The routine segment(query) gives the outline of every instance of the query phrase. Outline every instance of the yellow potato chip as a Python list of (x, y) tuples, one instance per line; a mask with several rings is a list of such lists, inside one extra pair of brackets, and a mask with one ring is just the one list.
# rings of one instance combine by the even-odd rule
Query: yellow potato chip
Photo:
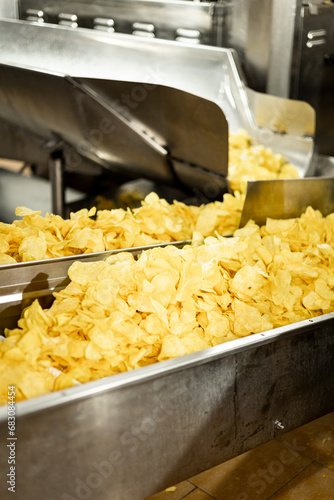
[(37, 215), (41, 214), (41, 211), (34, 211), (26, 207), (17, 207), (15, 211), (15, 215), (24, 217), (25, 216)]
[(273, 326), (268, 317), (260, 313), (259, 309), (255, 307), (245, 303), (236, 298), (234, 301), (234, 311), (235, 315), (234, 326), (234, 334), (238, 336), (245, 336), (251, 334), (258, 333), (263, 331), (270, 330)]
[(71, 266), (68, 273), (69, 277), (72, 281), (77, 283), (80, 285), (85, 285), (91, 282), (105, 269), (105, 265), (103, 261), (98, 261), (90, 263), (83, 263), (79, 261), (75, 261)]
[(18, 262), (14, 259), (14, 258), (9, 255), (8, 255), (5, 253), (0, 253), (0, 265), (11, 264)]
[(38, 236), (28, 236), (23, 239), (19, 247), (18, 252), (21, 258), (22, 262), (34, 260), (40, 260), (45, 258), (46, 248), (47, 250), (47, 244), (45, 238)]
[(238, 270), (233, 279), (230, 286), (230, 290), (240, 299), (246, 301), (251, 299), (256, 300), (263, 300), (263, 289), (267, 288), (267, 283), (266, 279), (256, 266), (245, 265), (245, 266)]

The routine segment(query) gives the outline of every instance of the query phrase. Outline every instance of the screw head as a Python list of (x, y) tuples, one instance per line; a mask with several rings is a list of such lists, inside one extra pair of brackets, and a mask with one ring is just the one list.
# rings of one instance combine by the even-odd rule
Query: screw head
[(284, 426), (281, 421), (277, 420), (274, 423), (274, 428), (277, 430), (284, 430)]

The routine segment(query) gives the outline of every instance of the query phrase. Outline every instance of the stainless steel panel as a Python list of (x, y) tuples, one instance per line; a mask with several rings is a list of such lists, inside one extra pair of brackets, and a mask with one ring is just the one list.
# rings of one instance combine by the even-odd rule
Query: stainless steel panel
[(320, 155), (315, 155), (314, 158), (314, 166), (312, 167), (316, 173), (317, 176), (322, 176), (326, 177), (330, 176), (333, 177), (334, 175), (334, 157), (332, 156)]
[[(141, 500), (154, 493), (246, 451), (334, 409), (334, 338), (333, 334), (334, 314), (329, 315), (227, 343), (204, 351), (86, 384), (17, 404), (16, 488), (25, 500), (44, 498), (46, 490), (48, 500), (77, 500), (90, 497), (99, 500)], [(0, 409), (1, 435), (7, 436), (7, 410), (4, 406)], [(7, 471), (8, 449), (3, 445), (0, 450), (1, 471)], [(8, 498), (4, 489), (1, 498)]]
[(2, 0), (0, 3), (0, 18), (8, 18), (17, 19), (18, 17), (18, 0)]
[(21, 127), (10, 125), (7, 122), (0, 120), (0, 132), (1, 140), (0, 144), (1, 156), (4, 158), (10, 158), (16, 160), (24, 160), (31, 164), (37, 164), (47, 166), (49, 158), (49, 153), (45, 150), (43, 148), (44, 141), (39, 137), (33, 134), (29, 134), (26, 130)]
[(44, 13), (45, 22), (58, 24), (60, 20), (59, 14), (78, 15), (75, 21), (81, 27), (94, 28), (94, 18), (111, 18), (114, 22), (113, 28), (117, 32), (129, 34), (133, 33), (133, 23), (154, 25), (154, 35), (159, 38), (170, 40), (176, 40), (178, 29), (195, 29), (199, 31), (201, 43), (213, 45), (219, 45), (219, 34), (216, 29), (216, 19), (214, 15), (214, 5), (210, 2), (174, 1), (140, 0), (97, 0), (93, 2), (86, 0), (71, 1), (67, 0), (58, 0), (54, 2), (47, 0), (20, 0), (20, 19), (27, 19), (27, 11), (32, 8), (40, 8)]
[(284, 97), (297, 97), (290, 94), (290, 89), (292, 73), (292, 66), (299, 60), (298, 47), (298, 36), (303, 0), (234, 0), (229, 3), (225, 15), (226, 45), (236, 49), (240, 58), (248, 84), (254, 90)]
[[(172, 176), (163, 154), (154, 150), (148, 145), (136, 134), (131, 132), (123, 121), (114, 116), (72, 82), (58, 76), (3, 65), (0, 69), (2, 80), (0, 91), (0, 116), (9, 123), (24, 127), (29, 132), (44, 138), (45, 143), (50, 142), (57, 144), (59, 140), (76, 147), (78, 153), (88, 157), (94, 157), (96, 161), (105, 164), (118, 166), (138, 168), (146, 175), (155, 175), (157, 179), (172, 181)], [(121, 153), (123, 149), (128, 163), (125, 163)], [(132, 148), (128, 148), (128, 144), (132, 144)]]
[(256, 123), (260, 130), (270, 130), (279, 134), (287, 134), (293, 137), (308, 138), (314, 137), (316, 125), (316, 116), (314, 108), (308, 103), (297, 100), (283, 98), (273, 95), (265, 94), (257, 92), (251, 89), (247, 88), (247, 95), (250, 107)]
[(234, 0), (229, 7), (229, 13), (226, 17), (227, 43), (238, 51), (248, 84), (252, 89), (274, 95), (308, 102), (315, 110), (317, 118), (316, 149), (321, 155), (334, 155), (332, 119), (334, 102), (332, 94), (333, 82), (333, 70), (332, 57), (334, 53), (334, 6), (332, 2), (292, 0)]
[(273, 4), (273, 12), (270, 29), (271, 33), (270, 38), (270, 45), (267, 50), (270, 50), (270, 56), (267, 75), (267, 80), (266, 91), (278, 96), (299, 98), (298, 96), (291, 93), (291, 85), (292, 69), (298, 61), (299, 57), (298, 49), (299, 23), (301, 19), (302, 0), (272, 0)]
[[(119, 32), (131, 33), (130, 24), (136, 21), (155, 24), (155, 36), (167, 39), (177, 38), (184, 42), (200, 43), (233, 48), (237, 50), (249, 86), (254, 90), (288, 98), (305, 100), (315, 108), (317, 113), (317, 147), (321, 154), (334, 155), (330, 131), (331, 127), (330, 117), (333, 112), (331, 63), (322, 65), (324, 58), (330, 63), (333, 54), (332, 37), (334, 19), (333, 12), (334, 6), (331, 2), (292, 0), (236, 0), (220, 3), (216, 2), (208, 3), (183, 1), (149, 2), (136, 1), (136, 11), (139, 16), (136, 20), (130, 1), (108, 1), (104, 3), (104, 8), (126, 18), (125, 24), (119, 23)], [(100, 9), (102, 5), (99, 1), (88, 7), (86, 1), (74, 2), (62, 0), (68, 10), (82, 13), (82, 26), (92, 27), (88, 19), (92, 17), (94, 11)], [(26, 12), (29, 6), (41, 6), (46, 5), (50, 12), (60, 11), (59, 2), (48, 7), (48, 0), (21, 0), (23, 7), (22, 12)], [(186, 38), (177, 36), (177, 31), (184, 28), (201, 32), (199, 38)], [(327, 32), (328, 36), (322, 39), (305, 41), (305, 36), (320, 29)], [(54, 22), (59, 22), (55, 13), (50, 19)], [(316, 70), (319, 77), (315, 78), (310, 73)], [(188, 25), (177, 25), (180, 19)], [(188, 16), (182, 15), (187, 10)], [(312, 60), (311, 65), (306, 64)]]
[(315, 108), (317, 115), (317, 126), (316, 141), (317, 151), (324, 155), (334, 155), (333, 139), (334, 133), (334, 98), (333, 94), (334, 80), (334, 4), (326, 5), (318, 5), (314, 2), (303, 8), (300, 24), (299, 43), (300, 57), (298, 62), (292, 67), (291, 78), (291, 96), (308, 102)]
[(240, 222), (240, 227), (244, 227), (247, 222), (251, 219), (259, 225), (265, 225), (267, 218), (281, 219), (294, 218), (299, 217), (310, 206), (314, 209), (320, 211), (324, 217), (334, 212), (334, 177), (311, 177), (302, 179), (280, 179), (260, 181), (249, 181), (247, 184), (247, 189), (245, 201)]
[(287, 158), (291, 164), (296, 166), (300, 177), (315, 175), (315, 164), (312, 156), (306, 170), (302, 166), (305, 161), (306, 148), (308, 143), (311, 151), (313, 152), (313, 138), (315, 134), (316, 115), (314, 110), (308, 103), (290, 99), (286, 99), (272, 95), (260, 93), (248, 88), (246, 88), (248, 102), (250, 111), (256, 125), (252, 131), (253, 140), (258, 144), (263, 144)]
[(225, 37), (223, 46), (235, 48), (240, 58), (246, 77), (249, 86), (254, 89), (261, 92), (265, 92), (271, 55), (270, 53), (272, 14), (274, 0), (232, 0), (226, 8), (224, 25), (225, 31)]
[[(213, 102), (179, 90), (159, 85), (137, 84), (125, 82), (91, 79), (81, 79), (75, 84), (103, 106), (105, 110), (121, 117), (136, 134), (141, 134), (144, 140), (153, 148), (158, 150), (164, 148), (171, 161), (177, 159), (189, 164), (217, 174), (223, 177), (227, 177), (228, 147), (228, 133), (226, 119), (220, 108)], [(86, 120), (86, 127), (91, 124), (90, 116), (82, 117), (81, 124)], [(126, 147), (124, 147), (122, 163), (126, 163)], [(122, 141), (130, 143), (126, 133)], [(98, 147), (100, 155), (102, 147), (102, 142)], [(125, 106), (127, 102), (131, 103), (132, 108)], [(113, 142), (113, 138), (109, 137), (108, 142)]]

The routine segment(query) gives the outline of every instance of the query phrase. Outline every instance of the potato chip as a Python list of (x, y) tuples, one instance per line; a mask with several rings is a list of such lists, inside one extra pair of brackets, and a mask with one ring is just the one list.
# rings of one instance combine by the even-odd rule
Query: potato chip
[(104, 261), (98, 261), (90, 263), (90, 266), (87, 266), (83, 263), (79, 261), (75, 261), (71, 266), (68, 273), (69, 277), (72, 281), (77, 283), (80, 285), (85, 285), (93, 281), (105, 268)]
[(230, 289), (234, 294), (237, 297), (241, 300), (247, 301), (251, 299), (256, 300), (263, 300), (263, 289), (267, 287), (267, 283), (266, 280), (262, 274), (255, 266), (246, 265), (239, 269), (230, 284)]
[(21, 258), (21, 261), (24, 262), (34, 260), (40, 260), (44, 258), (46, 253), (47, 245), (45, 238), (38, 236), (28, 236), (23, 239), (19, 247), (18, 252)]
[(0, 253), (0, 265), (11, 264), (16, 263), (16, 260), (12, 257), (9, 255), (5, 253)]
[(15, 215), (24, 217), (24, 216), (28, 215), (29, 216), (33, 215), (37, 215), (41, 214), (41, 211), (34, 211), (26, 207), (17, 207), (15, 211)]
[(329, 310), (331, 304), (330, 300), (323, 299), (321, 296), (314, 291), (312, 291), (303, 296), (303, 304), (308, 310), (313, 311), (321, 310), (324, 311)]

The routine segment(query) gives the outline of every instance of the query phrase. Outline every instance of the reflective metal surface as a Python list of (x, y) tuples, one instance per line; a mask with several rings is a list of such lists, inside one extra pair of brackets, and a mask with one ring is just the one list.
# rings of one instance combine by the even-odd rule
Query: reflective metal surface
[[(240, 128), (246, 129), (254, 139), (260, 143), (271, 147), (285, 156), (298, 167), (302, 175), (307, 174), (313, 150), (312, 138), (287, 134), (278, 134), (276, 124), (265, 123), (265, 128), (260, 128), (257, 122), (258, 111), (261, 106), (261, 94), (254, 99), (244, 84), (236, 53), (232, 50), (201, 46), (190, 47), (185, 44), (179, 44), (158, 40), (148, 40), (125, 35), (100, 33), (95, 30), (71, 29), (60, 26), (34, 25), (22, 22), (0, 21), (0, 61), (5, 64), (24, 68), (29, 60), (29, 68), (39, 71), (70, 75), (73, 79), (90, 78), (94, 66), (94, 78), (162, 85), (187, 92), (217, 104), (223, 111), (232, 132)], [(304, 130), (311, 134), (314, 129), (314, 115), (308, 111), (302, 115), (293, 113), (292, 119), (288, 112), (284, 127), (289, 129), (293, 121), (304, 125), (292, 126), (292, 130)], [(142, 102), (136, 93), (129, 95), (124, 91), (119, 97), (118, 105), (131, 111), (133, 107), (140, 109)], [(69, 111), (73, 105), (73, 102), (62, 101), (61, 84), (59, 89), (52, 86), (44, 88), (39, 98), (45, 102), (48, 92), (59, 96), (56, 102), (60, 107), (66, 105)], [(3, 98), (0, 111), (8, 121), (14, 119)], [(96, 124), (92, 125), (88, 121), (88, 142), (92, 143), (92, 131), (96, 133)], [(272, 101), (274, 116), (276, 105), (281, 116), (282, 102)], [(35, 125), (35, 121), (26, 117), (23, 124), (31, 128)], [(36, 109), (31, 106), (30, 110), (33, 115), (43, 110), (43, 105)], [(69, 129), (74, 118), (70, 118), (67, 124), (68, 139), (71, 135)], [(289, 101), (285, 101), (285, 113), (289, 108)], [(49, 119), (57, 121), (57, 113)], [(154, 156), (151, 162), (158, 161), (159, 157)], [(18, 81), (12, 78), (12, 82), (18, 85)], [(210, 114), (205, 118), (210, 122)]]
[[(54, 3), (47, 0), (20, 0), (20, 19), (28, 19), (30, 9), (39, 9), (43, 11), (44, 22), (55, 24), (63, 24), (63, 15), (77, 16), (74, 22), (81, 27), (100, 29), (104, 26), (107, 32), (105, 20), (111, 19), (113, 22), (111, 31), (142, 36), (155, 37), (170, 40), (176, 40), (180, 35), (178, 30), (194, 30), (198, 31), (197, 39), (203, 44), (222, 45), (222, 38), (223, 34), (220, 28), (222, 23), (222, 13), (227, 8), (223, 5), (216, 6), (214, 2), (202, 2), (165, 0), (167, 1), (151, 0), (97, 0), (93, 2), (86, 0), (58, 0)], [(187, 33), (184, 39), (190, 41), (194, 38)], [(96, 19), (101, 20), (97, 24)]]
[[(311, 2), (303, 7), (300, 30), (300, 56), (299, 63), (292, 68), (292, 84), (290, 96), (307, 101), (316, 109), (317, 117), (317, 126), (316, 141), (317, 151), (323, 155), (334, 156), (333, 138), (334, 134), (334, 123), (333, 119), (334, 109), (334, 100), (333, 96), (334, 78), (333, 66), (334, 60), (334, 2)], [(298, 78), (293, 78), (294, 74), (298, 74)]]
[[(50, 150), (60, 148), (59, 143), (68, 144), (83, 156), (92, 159), (115, 172), (133, 174), (172, 184), (178, 181), (173, 169), (174, 158), (207, 171), (206, 182), (210, 181), (210, 170), (223, 177), (227, 176), (228, 136), (226, 119), (220, 108), (214, 103), (179, 90), (157, 85), (106, 80), (76, 79), (4, 65), (0, 69), (2, 80), (0, 88), (0, 116), (12, 124), (24, 125), (28, 131), (44, 138)], [(129, 107), (122, 105), (120, 100), (122, 96), (134, 97), (135, 106)], [(196, 187), (195, 182), (191, 182), (189, 187)]]
[(240, 222), (240, 227), (242, 227), (251, 219), (260, 225), (264, 225), (267, 218), (281, 218), (285, 219), (299, 217), (310, 205), (313, 209), (320, 210), (324, 217), (334, 212), (334, 177), (313, 177), (301, 179), (295, 179), (255, 181), (249, 181), (247, 184), (247, 192)]
[(3, 0), (0, 4), (0, 18), (10, 18), (14, 19), (18, 18), (18, 13), (19, 15), (18, 8), (18, 0)]
[[(78, 17), (79, 26), (93, 29), (96, 16), (106, 20), (111, 19), (114, 23), (110, 29), (98, 24), (98, 28), (124, 33), (134, 33), (183, 42), (192, 45), (198, 43), (237, 49), (238, 54), (249, 86), (254, 90), (284, 97), (305, 100), (315, 108), (317, 115), (317, 126), (316, 144), (320, 154), (334, 155), (334, 151), (331, 138), (333, 132), (330, 118), (333, 113), (333, 100), (330, 95), (333, 82), (331, 67), (334, 50), (334, 44), (332, 35), (334, 23), (334, 2), (291, 0), (234, 0), (227, 2), (213, 2), (209, 3), (185, 1), (97, 0), (93, 3), (86, 0), (60, 0), (53, 2), (46, 0), (20, 0), (20, 19), (28, 19), (30, 10), (42, 9), (46, 23), (60, 23), (60, 13), (75, 13)], [(149, 25), (154, 27), (153, 31), (133, 30), (133, 24)]]
[(334, 39), (332, 35), (334, 27), (334, 3), (317, 0), (305, 2), (301, 0), (233, 0), (228, 9), (228, 14), (225, 18), (225, 28), (228, 46), (237, 49), (249, 86), (253, 89), (278, 96), (306, 101), (315, 109), (317, 117), (316, 148), (319, 153), (325, 155), (334, 155), (333, 136), (333, 122), (334, 102), (332, 93), (333, 83), (333, 69)]

